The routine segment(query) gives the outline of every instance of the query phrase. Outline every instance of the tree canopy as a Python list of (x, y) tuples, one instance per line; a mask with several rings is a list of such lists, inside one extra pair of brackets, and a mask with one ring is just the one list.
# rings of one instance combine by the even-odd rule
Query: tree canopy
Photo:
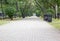
[[(48, 13), (48, 14), (51, 13), (53, 15), (59, 13), (60, 13), (60, 0), (0, 0), (0, 9), (2, 8), (2, 10), (1, 9), (0, 11), (5, 11), (4, 10), (4, 8), (9, 7), (9, 6), (14, 8), (15, 11), (16, 9), (16, 15), (19, 11), (20, 16), (26, 17), (24, 16), (30, 16), (34, 13), (36, 13), (38, 15), (42, 15)], [(57, 7), (56, 8), (56, 6), (57, 6)], [(56, 10), (57, 10), (57, 11), (56, 12)]]

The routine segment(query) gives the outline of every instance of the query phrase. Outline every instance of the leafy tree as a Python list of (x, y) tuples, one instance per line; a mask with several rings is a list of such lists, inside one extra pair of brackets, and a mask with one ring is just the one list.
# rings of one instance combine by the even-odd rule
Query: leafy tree
[[(30, 12), (31, 6), (31, 2), (30, 4), (29, 0), (25, 0), (24, 2), (24, 0), (20, 2), (20, 10), (22, 14), (22, 17), (24, 18), (26, 18), (24, 17), (29, 15), (32, 13)], [(29, 14), (29, 13), (30, 13), (30, 14)]]
[(8, 17), (12, 20), (13, 20), (13, 16), (15, 12), (14, 8), (10, 7), (6, 7), (8, 8), (5, 8), (5, 14), (9, 16)]

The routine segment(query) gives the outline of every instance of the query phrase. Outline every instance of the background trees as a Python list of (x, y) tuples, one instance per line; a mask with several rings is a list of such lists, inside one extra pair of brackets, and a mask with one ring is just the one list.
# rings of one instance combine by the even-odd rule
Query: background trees
[(35, 0), (36, 6), (42, 10), (40, 11), (44, 13), (43, 14), (49, 13), (47, 14), (51, 13), (52, 15), (56, 15), (57, 18), (57, 14), (60, 13), (60, 7), (59, 9), (60, 5), (60, 0)]
[[(56, 16), (57, 18), (57, 14), (60, 13), (60, 0), (0, 0), (0, 12), (1, 10), (3, 14), (4, 13), (4, 9), (7, 7), (11, 7), (15, 10), (15, 15), (21, 16), (21, 17), (25, 18), (27, 16), (32, 16), (34, 12), (35, 13), (36, 13), (37, 16), (43, 16), (45, 14), (51, 14), (55, 17)], [(8, 9), (9, 9), (10, 8), (8, 8)]]

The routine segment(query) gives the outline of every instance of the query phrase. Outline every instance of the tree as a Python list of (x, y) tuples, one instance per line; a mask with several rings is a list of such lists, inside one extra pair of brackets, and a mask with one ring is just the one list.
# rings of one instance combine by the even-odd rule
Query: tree
[(3, 17), (4, 19), (4, 15), (3, 6), (3, 0), (0, 0), (1, 5), (1, 9)]
[(13, 16), (15, 12), (14, 8), (10, 7), (6, 7), (8, 8), (5, 8), (5, 14), (9, 16), (8, 17), (12, 20), (13, 20)]
[(25, 16), (29, 15), (29, 12), (31, 4), (29, 1), (30, 0), (24, 0), (20, 2), (20, 10), (22, 14), (22, 17), (25, 18)]
[(59, 13), (60, 1), (60, 0), (49, 0), (48, 4), (49, 4), (51, 8), (55, 11), (55, 19), (57, 17), (57, 13)]

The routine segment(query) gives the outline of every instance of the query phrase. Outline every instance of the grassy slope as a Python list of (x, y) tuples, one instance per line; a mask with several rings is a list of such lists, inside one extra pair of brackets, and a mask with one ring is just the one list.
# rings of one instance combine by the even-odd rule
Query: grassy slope
[(52, 23), (49, 23), (58, 29), (60, 29), (60, 20), (58, 19), (53, 19)]
[(0, 25), (8, 23), (9, 21), (4, 20), (0, 20)]
[(12, 20), (8, 19), (0, 20), (0, 25), (2, 25), (10, 22), (11, 21), (23, 20), (21, 19), (23, 18), (15, 18)]
[[(54, 19), (54, 17), (51, 23), (49, 22), (51, 25), (58, 29), (60, 29), (60, 19)], [(44, 20), (42, 19), (44, 18), (40, 17), (41, 20)]]

